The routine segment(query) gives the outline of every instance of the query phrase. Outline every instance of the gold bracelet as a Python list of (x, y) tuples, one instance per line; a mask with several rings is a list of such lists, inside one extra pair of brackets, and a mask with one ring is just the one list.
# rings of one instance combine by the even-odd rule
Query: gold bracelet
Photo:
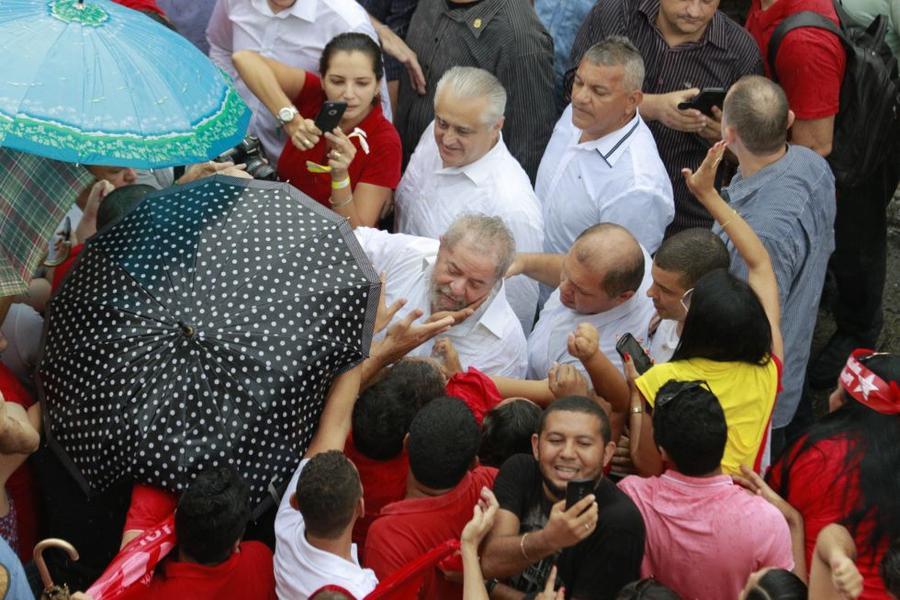
[(339, 203), (332, 202), (329, 196), (329, 201), (333, 209), (338, 209), (346, 206), (353, 202), (353, 198), (352, 193), (347, 199)]
[(520, 550), (522, 555), (524, 559), (530, 563), (533, 561), (529, 558), (525, 549), (525, 541), (530, 532), (526, 532), (520, 539)]
[(348, 187), (350, 184), (350, 180), (349, 176), (348, 176), (340, 180), (331, 182), (331, 188), (334, 190), (342, 189)]

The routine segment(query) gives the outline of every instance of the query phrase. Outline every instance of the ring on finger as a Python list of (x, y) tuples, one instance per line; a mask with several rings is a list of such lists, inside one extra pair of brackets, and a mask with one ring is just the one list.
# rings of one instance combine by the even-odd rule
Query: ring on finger
[(585, 526), (586, 530), (590, 531), (591, 527), (591, 524), (589, 523), (585, 523)]

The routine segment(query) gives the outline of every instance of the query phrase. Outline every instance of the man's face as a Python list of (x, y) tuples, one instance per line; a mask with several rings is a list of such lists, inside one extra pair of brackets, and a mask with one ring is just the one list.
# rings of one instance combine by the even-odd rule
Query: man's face
[(601, 433), (601, 421), (597, 416), (581, 412), (559, 410), (550, 413), (547, 417), (543, 431), (532, 436), (532, 446), (534, 458), (538, 461), (546, 492), (550, 496), (558, 499), (564, 496), (567, 482), (576, 479), (599, 479), (605, 466), (611, 458), (616, 446), (605, 441)]
[(111, 183), (115, 188), (119, 188), (128, 185), (134, 184), (137, 179), (137, 175), (134, 169), (125, 167), (93, 166), (88, 166), (88, 170), (95, 176), (97, 180), (105, 180)]
[(502, 118), (492, 124), (486, 124), (484, 119), (488, 106), (487, 98), (467, 99), (463, 100), (458, 98), (449, 91), (442, 90), (435, 103), (435, 124), (434, 131), (435, 139), (444, 167), (462, 167), (479, 160), (491, 149), (498, 139), (503, 122)]
[(606, 272), (596, 272), (588, 268), (577, 260), (571, 250), (563, 259), (561, 275), (561, 281), (559, 286), (561, 303), (568, 308), (574, 310), (580, 314), (597, 314), (607, 311), (621, 303), (617, 298), (610, 297), (601, 286)]
[(490, 293), (497, 280), (497, 263), (493, 255), (477, 252), (465, 238), (456, 243), (453, 247), (449, 247), (442, 241), (432, 274), (432, 312), (459, 310), (481, 299)]
[(658, 21), (661, 27), (678, 35), (698, 38), (702, 36), (705, 29), (714, 16), (719, 4), (719, 0), (661, 0)]
[(681, 282), (681, 274), (673, 271), (667, 271), (657, 266), (655, 261), (651, 268), (652, 284), (646, 293), (651, 299), (660, 317), (664, 319), (670, 319), (678, 321), (683, 321), (686, 315), (681, 300), (686, 290)]
[(640, 101), (640, 91), (636, 90), (629, 93), (624, 86), (624, 67), (620, 65), (615, 66), (595, 65), (586, 60), (582, 60), (575, 74), (572, 91), (572, 123), (579, 129), (583, 130), (587, 139), (597, 139), (621, 127), (633, 113)]

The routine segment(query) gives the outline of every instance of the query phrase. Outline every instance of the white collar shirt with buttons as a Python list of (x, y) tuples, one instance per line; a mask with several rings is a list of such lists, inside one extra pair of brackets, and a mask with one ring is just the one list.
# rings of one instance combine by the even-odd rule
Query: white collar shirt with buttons
[[(348, 32), (364, 33), (381, 44), (365, 10), (353, 0), (298, 0), (290, 8), (274, 13), (266, 0), (218, 0), (207, 27), (207, 38), (210, 44), (210, 59), (230, 74), (235, 81), (238, 91), (253, 112), (248, 131), (259, 137), (271, 164), (276, 165), (286, 139), (276, 118), (262, 102), (253, 95), (238, 75), (230, 58), (233, 53), (242, 50), (251, 50), (290, 66), (318, 74), (320, 57), (325, 46), (336, 35)], [(385, 117), (391, 119), (386, 82), (382, 77), (380, 94)], [(317, 115), (302, 115), (310, 120)]]
[(323, 586), (331, 584), (339, 585), (358, 598), (362, 598), (376, 587), (378, 582), (374, 571), (362, 568), (359, 563), (356, 544), (351, 545), (352, 561), (312, 546), (305, 538), (305, 525), (302, 514), (290, 504), (291, 495), (295, 493), (298, 479), (309, 459), (303, 459), (289, 482), (278, 509), (275, 522), (276, 546), (273, 560), (277, 597), (282, 599), (307, 598)]
[(578, 143), (583, 132), (572, 123), (572, 108), (571, 103), (565, 110), (556, 125), (538, 170), (535, 189), (542, 203), (545, 227), (544, 250), (551, 253), (566, 253), (578, 235), (589, 226), (602, 222), (616, 223), (628, 229), (643, 246), (653, 254), (661, 243), (667, 226), (674, 218), (674, 202), (671, 182), (658, 153), (656, 143), (648, 127), (638, 114), (621, 128), (593, 141)]
[[(396, 193), (396, 229), (400, 233), (438, 239), (448, 228), (455, 218), (464, 213), (475, 212), (502, 218), (514, 237), (518, 252), (542, 252), (544, 230), (541, 208), (527, 174), (508, 150), (501, 135), (496, 144), (481, 158), (465, 166), (444, 168), (434, 136), (433, 120), (421, 137)], [(522, 275), (506, 281), (507, 297), (525, 332), (529, 332), (533, 323), (538, 299), (538, 283)]]
[(554, 291), (541, 311), (538, 321), (528, 339), (528, 379), (544, 379), (554, 363), (572, 364), (584, 374), (584, 368), (580, 361), (567, 352), (567, 336), (574, 331), (579, 323), (586, 322), (595, 326), (600, 334), (599, 343), (600, 349), (618, 370), (622, 370), (622, 361), (615, 348), (617, 340), (625, 333), (631, 333), (642, 345), (646, 345), (648, 325), (656, 310), (646, 293), (653, 281), (650, 274), (651, 258), (644, 250), (645, 272), (641, 285), (632, 297), (623, 303), (605, 312), (590, 315), (578, 313), (561, 304), (559, 289)]
[[(418, 322), (426, 320), (431, 315), (431, 277), (439, 246), (439, 240), (402, 234), (392, 234), (372, 228), (358, 227), (353, 231), (376, 271), (386, 275), (385, 301), (388, 306), (402, 297), (408, 302), (395, 316), (387, 328), (374, 338), (381, 339), (392, 325), (406, 317), (411, 310), (422, 309), (423, 315)], [(523, 378), (526, 371), (526, 341), (520, 325), (506, 298), (504, 284), (500, 283), (498, 287), (471, 317), (447, 331), (443, 336), (449, 338), (458, 352), (463, 371), (472, 365), (487, 374)], [(408, 356), (430, 356), (434, 342), (433, 338), (410, 352)]]

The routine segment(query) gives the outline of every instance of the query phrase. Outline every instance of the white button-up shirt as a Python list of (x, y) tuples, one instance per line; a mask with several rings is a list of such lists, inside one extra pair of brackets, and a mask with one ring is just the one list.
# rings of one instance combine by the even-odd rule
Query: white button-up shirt
[[(528, 176), (508, 150), (501, 136), (492, 149), (479, 159), (465, 166), (444, 168), (434, 136), (433, 120), (421, 137), (404, 175), (397, 189), (395, 203), (397, 232), (437, 239), (443, 235), (455, 218), (464, 213), (475, 212), (501, 217), (513, 235), (518, 252), (541, 252), (543, 248), (544, 227), (540, 203), (532, 188)], [(538, 283), (522, 275), (506, 281), (507, 297), (525, 332), (529, 332), (533, 323), (538, 299)]]
[(528, 340), (528, 379), (542, 379), (547, 377), (550, 368), (554, 363), (571, 364), (584, 373), (584, 368), (580, 361), (568, 353), (567, 346), (568, 335), (574, 331), (579, 323), (586, 322), (595, 326), (599, 333), (599, 348), (618, 370), (622, 370), (622, 361), (615, 348), (617, 340), (625, 333), (631, 333), (642, 345), (646, 345), (648, 323), (655, 313), (654, 305), (646, 293), (652, 283), (650, 272), (651, 259), (645, 251), (645, 273), (640, 287), (630, 299), (607, 311), (593, 315), (581, 314), (561, 304), (559, 288), (554, 291), (544, 306), (537, 323)]
[[(358, 227), (354, 231), (361, 245), (377, 272), (386, 274), (385, 302), (388, 306), (398, 299), (405, 298), (408, 303), (394, 317), (391, 323), (376, 339), (383, 337), (391, 325), (407, 316), (413, 309), (422, 309), (424, 321), (431, 315), (431, 278), (439, 247), (439, 240), (400, 234), (392, 234), (372, 228)], [(444, 334), (455, 345), (463, 369), (473, 366), (488, 374), (523, 378), (526, 371), (526, 340), (515, 314), (507, 301), (502, 281), (488, 300), (483, 303), (473, 315)], [(409, 353), (410, 356), (430, 356), (434, 340), (430, 340)]]
[(570, 103), (557, 123), (538, 170), (535, 189), (542, 203), (545, 227), (544, 251), (551, 253), (566, 253), (577, 236), (589, 226), (602, 222), (616, 223), (628, 229), (641, 244), (653, 254), (662, 242), (666, 227), (675, 218), (672, 186), (651, 132), (638, 114), (621, 128), (593, 141), (578, 143), (583, 132), (572, 123), (572, 107)]
[[(229, 73), (235, 81), (238, 91), (253, 112), (248, 131), (259, 137), (271, 164), (276, 165), (286, 140), (277, 119), (241, 80), (231, 60), (232, 53), (242, 50), (251, 50), (290, 66), (318, 74), (321, 55), (326, 44), (336, 35), (347, 32), (357, 32), (367, 34), (380, 45), (379, 39), (365, 10), (353, 0), (299, 0), (289, 8), (274, 14), (266, 0), (218, 0), (212, 14), (207, 29), (211, 60)], [(386, 119), (391, 117), (386, 82), (382, 77), (381, 88), (382, 105)], [(302, 115), (311, 119), (317, 115)]]
[(290, 505), (291, 495), (295, 492), (300, 474), (309, 460), (303, 459), (291, 479), (279, 506), (275, 522), (276, 546), (274, 557), (274, 571), (277, 595), (281, 600), (307, 598), (320, 588), (329, 584), (339, 585), (358, 598), (363, 598), (376, 587), (378, 582), (374, 572), (359, 565), (356, 543), (351, 545), (352, 561), (314, 547), (305, 539), (305, 524), (301, 513)]

